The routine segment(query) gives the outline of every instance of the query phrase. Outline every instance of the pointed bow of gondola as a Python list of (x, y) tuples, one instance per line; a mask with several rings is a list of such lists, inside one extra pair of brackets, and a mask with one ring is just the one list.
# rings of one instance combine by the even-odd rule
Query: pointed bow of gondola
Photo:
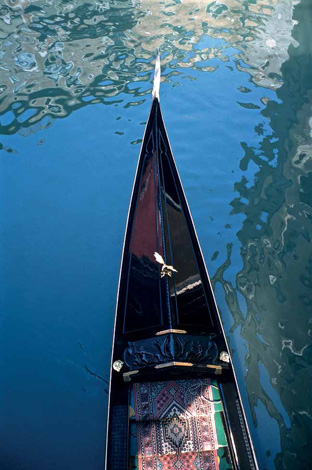
[[(106, 469), (110, 470), (147, 469), (169, 468), (170, 461), (176, 459), (177, 468), (219, 469), (219, 462), (223, 459), (227, 469), (257, 470), (257, 464), (225, 336), (191, 215), (171, 149), (159, 103), (160, 64), (159, 56), (156, 61), (152, 103), (142, 143), (129, 210), (121, 266), (115, 322), (110, 387)], [(186, 461), (198, 462), (189, 468)], [(164, 460), (164, 448), (170, 457)], [(149, 442), (151, 446), (150, 452), (145, 450)], [(192, 437), (187, 431), (192, 428)]]

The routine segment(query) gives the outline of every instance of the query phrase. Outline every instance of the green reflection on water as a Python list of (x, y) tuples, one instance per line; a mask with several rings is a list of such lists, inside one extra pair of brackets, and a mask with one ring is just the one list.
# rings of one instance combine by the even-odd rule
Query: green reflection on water
[[(298, 47), (289, 46), (289, 59), (282, 66), (283, 85), (276, 91), (277, 100), (268, 101), (261, 114), (271, 123), (267, 130), (261, 121), (255, 130), (260, 139), (257, 147), (241, 142), (244, 155), (239, 166), (244, 173), (252, 161), (257, 169), (251, 185), (244, 175), (235, 185), (235, 190), (240, 195), (232, 201), (232, 214), (244, 214), (245, 218), (241, 229), (237, 234), (240, 241), (243, 267), (236, 275), (236, 289), (246, 298), (247, 314), (246, 320), (240, 309), (234, 286), (223, 278), (224, 273), (231, 263), (231, 245), (228, 246), (228, 258), (214, 275), (214, 282), (221, 282), (226, 292), (226, 302), (234, 318), (233, 331), (241, 324), (241, 334), (248, 342), (250, 350), (246, 358), (246, 383), (254, 421), (257, 425), (256, 411), (260, 399), (271, 417), (275, 418), (280, 427), (282, 452), (275, 459), (276, 469), (290, 468), (309, 469), (311, 460), (312, 401), (311, 397), (312, 375), (311, 363), (312, 355), (311, 339), (312, 271), (311, 177), (312, 163), (311, 119), (312, 73), (311, 26), (312, 14), (309, 1), (302, 1), (295, 9), (294, 18), (299, 22), (294, 31), (294, 36), (298, 41)], [(260, 378), (259, 363), (264, 365), (269, 374), (271, 384), (277, 392), (285, 414), (273, 401)]]

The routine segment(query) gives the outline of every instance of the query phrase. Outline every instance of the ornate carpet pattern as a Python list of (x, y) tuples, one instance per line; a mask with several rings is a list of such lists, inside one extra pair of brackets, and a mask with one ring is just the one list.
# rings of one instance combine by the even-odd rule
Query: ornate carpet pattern
[(137, 434), (139, 470), (218, 470), (217, 450), (218, 446), (214, 418), (214, 409), (212, 391), (209, 379), (199, 379), (195, 380), (183, 380), (163, 382), (140, 383), (134, 384), (135, 419), (137, 423)]

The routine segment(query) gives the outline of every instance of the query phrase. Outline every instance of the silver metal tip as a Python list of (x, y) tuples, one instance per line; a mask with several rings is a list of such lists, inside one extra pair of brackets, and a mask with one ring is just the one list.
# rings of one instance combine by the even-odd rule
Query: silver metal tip
[(158, 52), (155, 63), (154, 79), (153, 84), (152, 96), (154, 100), (154, 98), (158, 98), (159, 100), (160, 77), (161, 75), (160, 58), (160, 53)]

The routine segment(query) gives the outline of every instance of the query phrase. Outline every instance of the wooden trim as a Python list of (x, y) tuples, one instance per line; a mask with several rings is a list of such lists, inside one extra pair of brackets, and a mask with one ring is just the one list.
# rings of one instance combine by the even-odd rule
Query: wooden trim
[(206, 367), (210, 369), (214, 369), (216, 375), (218, 375), (222, 374), (222, 366), (218, 365), (213, 365), (207, 364)]
[(139, 370), (135, 370), (131, 371), (123, 373), (123, 379), (126, 383), (127, 382), (131, 381), (131, 376), (139, 373)]
[(210, 368), (222, 371), (222, 367), (221, 365), (217, 365), (207, 364), (206, 367), (209, 368)]
[(183, 334), (187, 334), (187, 331), (186, 330), (174, 329), (168, 329), (166, 330), (160, 331), (155, 334), (157, 336), (166, 334), (170, 333)]
[(180, 362), (173, 361), (168, 363), (163, 364), (159, 364), (155, 366), (155, 369), (160, 369), (174, 366), (185, 367), (191, 367), (195, 364), (183, 362)]
[(213, 369), (216, 375), (218, 375), (222, 374), (222, 366), (218, 365), (214, 365), (210, 364), (204, 365), (182, 362), (173, 361), (168, 363), (163, 364), (159, 364), (153, 367), (156, 369), (160, 369), (165, 368), (178, 366), (179, 367), (197, 367), (195, 366), (201, 367), (205, 367), (211, 369)]

